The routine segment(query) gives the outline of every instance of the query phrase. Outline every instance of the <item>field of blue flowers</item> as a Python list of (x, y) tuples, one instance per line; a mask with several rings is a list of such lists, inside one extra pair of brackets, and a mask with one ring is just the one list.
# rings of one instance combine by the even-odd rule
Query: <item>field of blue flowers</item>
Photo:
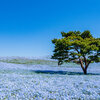
[(88, 75), (84, 75), (79, 65), (73, 64), (67, 64), (63, 65), (60, 67), (57, 66), (57, 62), (56, 61), (48, 60), (40, 59), (42, 60), (34, 59), (36, 60), (20, 59), (11, 58), (13, 59), (7, 58), (9, 59), (0, 59), (0, 100), (100, 100), (100, 64), (91, 64), (88, 69)]

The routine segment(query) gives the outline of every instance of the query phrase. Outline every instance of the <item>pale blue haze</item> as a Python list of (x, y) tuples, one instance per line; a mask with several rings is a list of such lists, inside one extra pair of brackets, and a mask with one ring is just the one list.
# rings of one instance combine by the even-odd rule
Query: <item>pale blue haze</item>
[(60, 32), (62, 31), (79, 30), (81, 31), (89, 29), (95, 37), (100, 37), (100, 0), (0, 0), (0, 56), (42, 56), (51, 55), (53, 50), (53, 46), (51, 42), (51, 39), (60, 37)]

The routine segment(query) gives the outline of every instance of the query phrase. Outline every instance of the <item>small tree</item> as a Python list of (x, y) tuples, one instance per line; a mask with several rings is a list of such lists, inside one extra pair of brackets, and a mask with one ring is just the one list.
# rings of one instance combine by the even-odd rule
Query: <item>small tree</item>
[(71, 62), (71, 61), (75, 63), (80, 64), (82, 69), (85, 75), (86, 73), (87, 75), (87, 69), (90, 63), (96, 62), (100, 62), (100, 38), (95, 38), (91, 35), (90, 31), (87, 30), (81, 33), (80, 31), (71, 31), (67, 33), (63, 32), (61, 32), (62, 36), (62, 38), (60, 39), (53, 39), (52, 42), (55, 46), (55, 48), (54, 53), (52, 57), (53, 59), (57, 59), (58, 61), (58, 65), (64, 64), (62, 63), (65, 62)]

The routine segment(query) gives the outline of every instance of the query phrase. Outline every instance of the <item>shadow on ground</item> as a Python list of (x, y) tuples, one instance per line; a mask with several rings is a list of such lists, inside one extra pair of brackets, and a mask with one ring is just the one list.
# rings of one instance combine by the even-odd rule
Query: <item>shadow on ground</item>
[[(54, 74), (67, 75), (84, 75), (84, 73), (80, 72), (75, 72), (63, 71), (58, 71), (46, 70), (31, 70), (31, 72), (34, 72), (40, 74)], [(87, 75), (100, 75), (99, 73), (87, 73)]]

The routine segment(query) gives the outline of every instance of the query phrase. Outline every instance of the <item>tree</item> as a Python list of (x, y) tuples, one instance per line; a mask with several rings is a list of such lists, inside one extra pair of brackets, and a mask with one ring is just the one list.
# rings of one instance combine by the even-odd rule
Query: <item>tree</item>
[(83, 32), (77, 31), (69, 31), (68, 33), (62, 32), (61, 31), (62, 37), (61, 39), (53, 39), (52, 42), (55, 46), (54, 53), (52, 57), (52, 59), (57, 59), (58, 61), (58, 65), (64, 64), (62, 63), (65, 62), (71, 62), (75, 63), (80, 64), (82, 69), (85, 75), (86, 73), (87, 75), (87, 69), (90, 63), (96, 62), (100, 62), (100, 38), (95, 38), (91, 35), (90, 31), (87, 30)]

